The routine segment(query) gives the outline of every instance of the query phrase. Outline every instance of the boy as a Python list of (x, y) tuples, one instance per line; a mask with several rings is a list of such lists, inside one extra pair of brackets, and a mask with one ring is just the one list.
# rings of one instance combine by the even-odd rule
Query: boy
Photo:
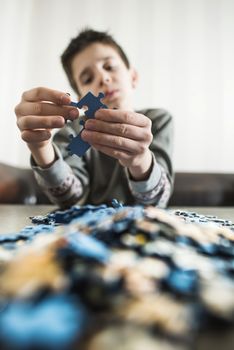
[[(77, 203), (82, 204), (88, 203), (96, 205), (103, 203), (109, 203), (114, 198), (127, 205), (138, 204), (152, 204), (162, 207), (166, 206), (171, 193), (173, 172), (170, 156), (171, 150), (172, 126), (172, 118), (166, 111), (158, 109), (145, 110), (138, 113), (134, 111), (132, 99), (134, 90), (137, 84), (137, 72), (129, 63), (128, 59), (122, 49), (108, 33), (86, 29), (70, 42), (62, 56), (62, 63), (71, 85), (80, 99), (90, 91), (97, 96), (102, 91), (106, 96), (101, 100), (109, 109), (99, 109), (95, 114), (95, 119), (87, 120), (81, 138), (90, 144), (91, 148), (82, 157), (70, 156), (67, 150), (70, 134), (76, 136), (79, 132), (81, 127), (77, 118), (80, 112), (75, 108), (68, 105), (71, 101), (69, 95), (61, 92), (45, 88), (37, 88), (24, 92), (21, 102), (16, 106), (15, 111), (22, 139), (26, 142), (32, 154), (31, 164), (38, 182), (51, 201), (61, 207), (68, 207)], [(61, 128), (52, 138), (51, 131), (55, 128)], [(73, 122), (66, 123), (67, 118)]]

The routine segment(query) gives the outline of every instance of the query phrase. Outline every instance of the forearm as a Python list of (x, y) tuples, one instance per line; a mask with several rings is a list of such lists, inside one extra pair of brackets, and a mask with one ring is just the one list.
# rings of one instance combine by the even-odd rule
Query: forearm
[(36, 164), (33, 158), (31, 158), (31, 165), (38, 183), (50, 200), (53, 203), (61, 207), (68, 207), (77, 203), (81, 198), (84, 192), (84, 187), (80, 179), (76, 176), (71, 168), (63, 159), (57, 147), (55, 150), (56, 160), (50, 167), (42, 168)]
[(37, 165), (42, 168), (48, 168), (55, 162), (57, 158), (53, 145), (50, 143), (42, 147), (38, 147), (37, 145), (32, 144), (28, 144), (28, 146), (30, 150), (35, 163)]
[(151, 172), (153, 163), (152, 154), (150, 150), (148, 150), (142, 158), (142, 159), (139, 160), (137, 165), (129, 167), (128, 170), (133, 180), (138, 181), (143, 181), (148, 179)]
[(70, 173), (59, 186), (53, 187), (46, 187), (42, 188), (52, 203), (56, 204), (58, 207), (65, 208), (71, 207), (73, 205), (77, 204), (77, 202), (81, 199), (83, 192), (82, 184), (81, 183), (79, 179), (72, 173)]
[(148, 180), (142, 181), (133, 181), (129, 179), (129, 186), (133, 196), (137, 203), (144, 205), (155, 205), (162, 208), (166, 207), (170, 197), (172, 190), (172, 185), (168, 175), (164, 168), (160, 165), (156, 163), (155, 158), (153, 161), (153, 167), (150, 175)]

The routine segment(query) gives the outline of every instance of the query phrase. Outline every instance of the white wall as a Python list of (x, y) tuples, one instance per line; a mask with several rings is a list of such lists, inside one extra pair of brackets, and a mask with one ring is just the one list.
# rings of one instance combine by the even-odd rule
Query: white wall
[(87, 25), (99, 30), (109, 30), (125, 49), (140, 75), (139, 89), (136, 93), (136, 108), (145, 107), (162, 107), (170, 110), (175, 120), (175, 141), (174, 162), (176, 170), (201, 171), (234, 172), (234, 0), (63, 0), (0, 0), (0, 147), (0, 160), (14, 165), (27, 166), (29, 155), (26, 145), (21, 140), (15, 121), (14, 108), (24, 90), (37, 86), (46, 86), (64, 91), (71, 91), (61, 67), (59, 57), (71, 38), (75, 36), (81, 28)]

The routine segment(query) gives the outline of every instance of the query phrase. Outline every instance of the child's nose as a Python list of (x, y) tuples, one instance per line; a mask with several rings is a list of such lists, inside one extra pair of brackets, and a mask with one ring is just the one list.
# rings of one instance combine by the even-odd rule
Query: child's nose
[(102, 72), (100, 81), (101, 85), (109, 84), (111, 79), (110, 78), (109, 74), (107, 73), (103, 73)]

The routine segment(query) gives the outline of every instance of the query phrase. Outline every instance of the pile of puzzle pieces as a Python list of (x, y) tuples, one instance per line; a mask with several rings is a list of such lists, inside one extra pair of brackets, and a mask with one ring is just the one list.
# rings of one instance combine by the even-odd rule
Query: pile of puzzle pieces
[[(231, 221), (184, 211), (171, 211), (161, 210), (154, 207), (125, 207), (114, 201), (112, 206), (76, 206), (64, 211), (56, 211), (43, 216), (32, 217), (33, 226), (27, 227), (14, 235), (5, 235), (1, 237), (0, 264), (0, 307), (0, 349), (44, 349), (120, 350), (153, 349), (168, 350), (203, 349), (201, 339), (212, 330), (215, 334), (216, 346), (220, 337), (223, 350), (229, 349), (227, 337), (228, 331), (233, 334), (234, 320), (234, 226)], [(221, 333), (225, 328), (225, 344)]]

